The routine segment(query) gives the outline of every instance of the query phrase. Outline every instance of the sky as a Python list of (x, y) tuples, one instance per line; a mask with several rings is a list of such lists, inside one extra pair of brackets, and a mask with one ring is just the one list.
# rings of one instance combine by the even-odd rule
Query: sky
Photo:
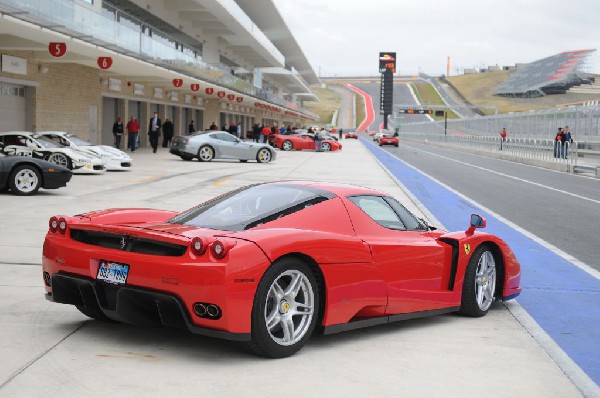
[[(321, 76), (365, 76), (378, 74), (379, 51), (397, 52), (397, 70), (402, 74), (414, 74), (421, 72), (433, 75), (446, 74), (447, 56), (450, 56), (450, 75), (461, 73), (464, 68), (478, 68), (490, 65), (511, 65), (533, 61), (565, 51), (585, 49), (600, 49), (600, 0), (339, 0), (273, 0), (276, 6), (317, 74)], [(585, 68), (585, 72), (600, 73), (600, 54), (595, 52)]]

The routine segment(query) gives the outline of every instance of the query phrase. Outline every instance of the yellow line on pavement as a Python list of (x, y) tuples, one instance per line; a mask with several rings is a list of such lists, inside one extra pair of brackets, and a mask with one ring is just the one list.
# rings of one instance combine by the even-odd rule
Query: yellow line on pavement
[(138, 180), (134, 180), (131, 182), (146, 182), (154, 180), (164, 176), (164, 174), (159, 175), (151, 176), (150, 176), (146, 178)]
[(226, 181), (230, 179), (228, 178), (224, 178), (219, 180), (211, 184), (213, 186), (218, 186), (225, 182)]

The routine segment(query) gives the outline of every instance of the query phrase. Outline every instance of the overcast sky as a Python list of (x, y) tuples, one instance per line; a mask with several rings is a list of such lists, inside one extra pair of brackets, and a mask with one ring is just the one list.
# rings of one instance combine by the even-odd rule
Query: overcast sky
[[(600, 0), (349, 0), (273, 0), (316, 72), (322, 76), (363, 75), (377, 74), (379, 51), (397, 51), (397, 68), (403, 75), (421, 72), (438, 75), (445, 73), (447, 56), (451, 57), (451, 76), (459, 69), (495, 65), (513, 65), (518, 62), (529, 62), (569, 50), (600, 48)], [(600, 74), (600, 55), (595, 52), (586, 71)]]

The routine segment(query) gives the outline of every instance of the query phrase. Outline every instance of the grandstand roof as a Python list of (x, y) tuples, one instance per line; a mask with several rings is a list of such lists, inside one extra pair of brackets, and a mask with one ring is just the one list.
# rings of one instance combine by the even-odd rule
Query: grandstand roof
[(528, 97), (534, 97), (541, 96), (552, 93), (564, 92), (574, 85), (578, 85), (585, 81), (585, 78), (581, 76), (582, 68), (587, 57), (596, 50), (594, 49), (586, 49), (588, 50), (567, 51), (539, 60), (526, 64), (521, 65), (503, 82), (495, 88), (493, 94), (503, 96)]

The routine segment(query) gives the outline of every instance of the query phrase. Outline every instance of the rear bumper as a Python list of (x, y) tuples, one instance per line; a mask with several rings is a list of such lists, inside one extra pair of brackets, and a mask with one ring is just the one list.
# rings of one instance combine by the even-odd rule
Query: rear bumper
[(86, 307), (93, 310), (99, 310), (107, 317), (113, 320), (125, 323), (143, 326), (170, 327), (185, 329), (193, 333), (218, 338), (237, 341), (250, 341), (250, 333), (233, 333), (194, 325), (191, 321), (191, 317), (181, 299), (174, 295), (142, 288), (127, 286), (111, 286), (85, 277), (59, 273), (52, 276), (52, 293), (46, 293), (46, 299), (53, 302)]

